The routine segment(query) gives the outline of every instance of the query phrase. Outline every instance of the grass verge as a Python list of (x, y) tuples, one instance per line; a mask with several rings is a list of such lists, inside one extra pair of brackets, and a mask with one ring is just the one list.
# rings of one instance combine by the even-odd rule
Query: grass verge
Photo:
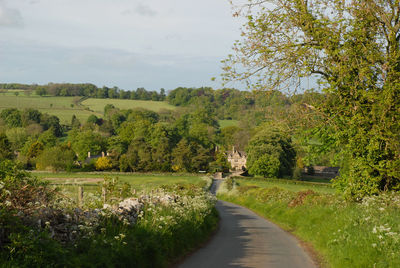
[(267, 218), (279, 225), (284, 229), (293, 233), (302, 240), (311, 244), (316, 251), (322, 256), (322, 266), (333, 267), (400, 267), (400, 224), (400, 194), (387, 194), (366, 199), (362, 203), (347, 202), (337, 195), (321, 192), (317, 192), (313, 189), (296, 191), (289, 187), (285, 188), (261, 182), (250, 184), (243, 180), (237, 180), (237, 183), (222, 185), (217, 198), (244, 206)]

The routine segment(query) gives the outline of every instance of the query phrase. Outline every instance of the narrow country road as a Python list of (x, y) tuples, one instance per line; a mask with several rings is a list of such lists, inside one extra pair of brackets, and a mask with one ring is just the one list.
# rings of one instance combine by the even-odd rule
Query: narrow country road
[[(293, 268), (297, 267), (302, 268), (316, 267), (312, 260), (301, 247), (295, 238), (278, 227), (247, 209), (224, 201), (218, 201), (217, 206), (221, 219), (219, 229), (215, 235), (208, 244), (187, 258), (179, 267), (184, 268), (205, 268), (238, 267)], [(211, 191), (215, 193), (220, 181), (214, 181)]]

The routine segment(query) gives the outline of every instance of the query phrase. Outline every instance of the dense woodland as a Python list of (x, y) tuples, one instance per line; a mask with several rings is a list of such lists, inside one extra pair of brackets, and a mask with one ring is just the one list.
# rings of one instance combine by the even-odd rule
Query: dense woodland
[[(296, 177), (304, 165), (321, 164), (333, 164), (332, 151), (326, 151), (317, 134), (313, 135), (309, 130), (320, 122), (317, 115), (314, 122), (303, 117), (310, 112), (306, 105), (323, 97), (320, 93), (308, 92), (292, 96), (287, 96), (279, 91), (261, 92), (240, 91), (235, 89), (189, 88), (178, 88), (169, 92), (165, 100), (179, 108), (174, 111), (163, 111), (158, 113), (142, 109), (121, 110), (108, 103), (104, 108), (103, 117), (90, 116), (86, 122), (81, 122), (73, 115), (70, 124), (62, 125), (58, 118), (33, 109), (5, 109), (0, 114), (2, 158), (11, 158), (27, 169), (52, 170), (112, 170), (134, 172), (146, 172), (155, 171), (170, 172), (227, 171), (229, 166), (226, 160), (226, 152), (234, 147), (249, 153), (249, 169), (252, 174), (268, 176), (292, 176), (294, 169)], [(218, 120), (234, 119), (237, 125), (221, 127)], [(106, 157), (88, 159), (88, 151), (92, 157), (107, 153)], [(266, 166), (264, 157), (268, 153), (270, 164)], [(78, 85), (71, 85), (78, 91), (85, 91)], [(30, 87), (18, 86), (26, 90)], [(277, 168), (271, 168), (274, 164)]]

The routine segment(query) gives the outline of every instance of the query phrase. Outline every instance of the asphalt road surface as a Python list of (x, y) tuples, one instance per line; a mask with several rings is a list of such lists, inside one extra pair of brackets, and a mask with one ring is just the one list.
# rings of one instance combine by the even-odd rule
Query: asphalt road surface
[[(223, 201), (218, 201), (217, 206), (221, 219), (219, 229), (211, 241), (186, 259), (179, 267), (184, 268), (196, 268), (249, 267), (282, 268), (306, 268), (317, 267), (295, 238), (272, 223), (260, 217), (248, 209)], [(215, 192), (219, 182), (213, 185), (212, 192)]]

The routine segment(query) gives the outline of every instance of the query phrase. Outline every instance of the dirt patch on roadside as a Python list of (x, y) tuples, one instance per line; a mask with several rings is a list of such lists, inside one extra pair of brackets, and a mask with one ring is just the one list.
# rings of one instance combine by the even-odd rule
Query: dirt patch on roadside
[(288, 207), (296, 207), (302, 205), (307, 197), (311, 195), (315, 195), (316, 194), (313, 190), (309, 190), (307, 191), (302, 191), (298, 192), (296, 197), (288, 204)]

